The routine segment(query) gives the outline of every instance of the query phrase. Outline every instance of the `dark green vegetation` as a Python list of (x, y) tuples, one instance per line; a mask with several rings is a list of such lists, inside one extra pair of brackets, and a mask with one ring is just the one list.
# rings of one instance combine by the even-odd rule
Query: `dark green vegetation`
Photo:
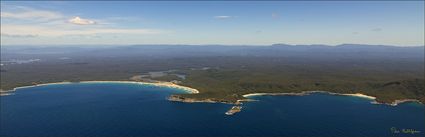
[[(335, 47), (321, 46), (295, 46), (279, 45), (263, 47), (251, 47), (237, 46), (233, 47), (219, 46), (157, 46), (137, 46), (85, 48), (75, 47), (48, 48), (2, 47), (2, 62), (12, 59), (41, 59), (41, 61), (23, 64), (13, 64), (2, 66), (1, 70), (1, 89), (5, 90), (20, 86), (31, 85), (35, 83), (43, 83), (65, 81), (104, 80), (127, 80), (133, 76), (155, 71), (179, 70), (171, 73), (186, 74), (185, 80), (172, 74), (154, 78), (154, 79), (166, 81), (177, 80), (182, 81), (181, 85), (185, 85), (199, 90), (201, 94), (186, 94), (180, 95), (187, 98), (204, 99), (213, 99), (231, 102), (241, 99), (243, 94), (262, 92), (296, 92), (321, 90), (342, 93), (362, 93), (377, 97), (378, 101), (385, 102), (391, 102), (398, 99), (417, 99), (425, 103), (424, 76), (424, 47), (418, 47), (403, 48), (384, 46), (344, 45)], [(62, 60), (61, 57), (69, 57), (70, 59)]]
[(257, 63), (252, 63), (252, 60), (242, 67), (238, 68), (227, 68), (190, 71), (186, 80), (183, 80), (183, 84), (201, 90), (201, 94), (183, 95), (183, 97), (200, 98), (208, 98), (215, 97), (218, 99), (222, 99), (234, 101), (241, 99), (243, 94), (264, 92), (264, 93), (287, 92), (318, 91), (327, 91), (339, 93), (363, 93), (367, 95), (376, 96), (378, 101), (390, 103), (395, 100), (408, 98), (417, 99), (425, 103), (424, 85), (423, 72), (417, 71), (416, 74), (413, 72), (400, 72), (397, 70), (392, 70), (380, 68), (365, 70), (365, 64), (359, 65), (348, 63), (341, 66), (335, 66), (322, 62), (315, 64), (284, 64), (280, 62), (271, 63), (260, 59)]

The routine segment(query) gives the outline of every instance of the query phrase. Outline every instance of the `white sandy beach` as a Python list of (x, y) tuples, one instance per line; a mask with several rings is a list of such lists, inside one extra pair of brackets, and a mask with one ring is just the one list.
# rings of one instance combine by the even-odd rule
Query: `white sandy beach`
[[(169, 82), (158, 82), (152, 83), (146, 82), (128, 81), (81, 81), (76, 83), (124, 83), (139, 84), (156, 86), (161, 87), (166, 87), (180, 89), (184, 90), (192, 94), (195, 94), (200, 92), (196, 89), (179, 85)], [(55, 82), (53, 83), (47, 83), (28, 86), (17, 87), (10, 91), (6, 91), (8, 92), (8, 94), (18, 89), (27, 88), (33, 87), (50, 85), (63, 84), (70, 84), (74, 82)]]
[(252, 93), (243, 95), (243, 97), (250, 97), (254, 96), (273, 95), (294, 95), (299, 96), (308, 95), (312, 93), (326, 93), (331, 95), (346, 96), (351, 96), (363, 98), (370, 99), (372, 104), (384, 104), (393, 106), (397, 106), (399, 104), (409, 102), (417, 102), (421, 104), (423, 104), (418, 100), (414, 99), (410, 99), (396, 100), (394, 102), (390, 103), (380, 103), (376, 101), (376, 97), (363, 94), (362, 93), (346, 94), (337, 93), (324, 91), (304, 91), (306, 92), (294, 93)]
[(339, 95), (348, 96), (353, 96), (363, 98), (372, 99), (370, 100), (374, 100), (377, 98), (373, 96), (369, 96), (364, 94), (358, 93), (354, 93), (356, 94), (341, 94)]
[(364, 98), (372, 99), (375, 100), (376, 98), (377, 97), (370, 96), (363, 94), (359, 93), (351, 94), (345, 94), (337, 93), (322, 91), (304, 91), (306, 92), (294, 93), (252, 93), (243, 95), (243, 97), (259, 96), (266, 95), (308, 95), (312, 93), (325, 93), (333, 95), (351, 96), (359, 97)]
[(343, 96), (350, 96), (363, 98), (373, 100), (369, 103), (376, 104), (383, 104), (392, 106), (396, 106), (402, 103), (411, 102), (416, 102), (422, 104), (424, 104), (418, 100), (414, 99), (409, 99), (395, 100), (394, 102), (390, 103), (381, 103), (376, 101), (376, 97), (363, 94), (362, 93), (346, 94), (337, 93), (324, 91), (304, 91), (306, 92), (294, 93), (252, 93), (243, 95), (243, 97), (247, 97), (246, 98), (254, 96), (258, 96), (271, 95), (271, 96), (278, 95), (284, 95), (289, 96), (287, 95), (294, 96), (301, 96), (308, 95), (312, 93), (324, 93), (332, 95)]
[[(14, 91), (18, 89), (50, 85), (62, 84), (81, 83), (124, 83), (139, 84), (156, 86), (161, 87), (166, 87), (180, 89), (186, 91), (191, 94), (196, 94), (200, 92), (196, 89), (188, 87), (175, 84), (171, 82), (160, 82), (162, 81), (154, 82), (149, 82), (127, 81), (81, 81), (79, 82), (61, 82), (47, 83), (28, 86), (17, 87), (12, 90), (8, 91), (1, 90), (1, 96), (12, 95), (13, 95)], [(417, 102), (422, 103), (419, 101), (414, 99), (410, 99), (396, 100), (393, 102), (389, 104), (390, 103), (380, 103), (376, 101), (376, 97), (363, 94), (362, 93), (346, 94), (337, 93), (324, 91), (304, 91), (306, 92), (294, 93), (253, 93), (242, 95), (246, 98), (254, 96), (274, 95), (293, 96), (299, 96), (308, 95), (312, 93), (326, 93), (332, 95), (347, 96), (351, 96), (363, 98), (370, 99), (372, 104), (385, 104), (393, 106), (396, 106), (401, 103), (410, 102)], [(238, 100), (238, 102), (249, 101), (257, 101), (255, 100)]]

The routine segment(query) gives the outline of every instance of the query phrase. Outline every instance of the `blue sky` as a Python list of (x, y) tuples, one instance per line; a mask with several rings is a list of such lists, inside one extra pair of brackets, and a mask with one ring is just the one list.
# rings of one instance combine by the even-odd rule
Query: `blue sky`
[(324, 44), (335, 45), (345, 43), (370, 44), (379, 44), (403, 46), (413, 46), (424, 45), (424, 1), (393, 2), (385, 1), (377, 2), (370, 1), (332, 2), (292, 1), (280, 2), (276, 1), (260, 2), (233, 1), (229, 2), (218, 1), (200, 2), (191, 1), (181, 2), (142, 2), (138, 1), (116, 2), (95, 1), (89, 2), (55, 1), (35, 2), (9, 2), (1, 1), (1, 45), (64, 45), (87, 44), (127, 45), (136, 44), (212, 44), (235, 45), (268, 45), (277, 43), (298, 44)]

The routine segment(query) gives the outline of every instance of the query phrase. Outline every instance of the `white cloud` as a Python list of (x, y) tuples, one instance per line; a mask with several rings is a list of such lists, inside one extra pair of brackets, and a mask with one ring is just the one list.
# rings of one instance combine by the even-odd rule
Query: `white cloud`
[[(74, 17), (57, 12), (53, 11), (34, 9), (28, 7), (16, 6), (8, 6), (8, 9), (4, 9), (0, 12), (2, 21), (0, 26), (1, 32), (2, 37), (13, 38), (26, 38), (35, 37), (39, 38), (44, 37), (56, 37), (78, 35), (95, 35), (110, 34), (137, 35), (154, 34), (165, 33), (165, 31), (160, 30), (156, 29), (134, 28), (130, 29), (126, 28), (121, 28), (117, 25), (113, 23), (109, 23), (107, 19), (101, 19), (97, 20), (82, 18), (78, 16), (74, 16)], [(89, 25), (87, 26), (82, 27), (82, 25)], [(7, 21), (3, 21), (3, 19), (7, 19)], [(92, 25), (97, 24), (99, 25)], [(115, 25), (108, 25), (113, 24)]]
[(120, 24), (121, 23), (126, 23), (131, 18), (133, 22), (141, 22), (139, 17), (121, 17), (117, 18), (113, 17), (97, 18), (84, 18), (86, 15), (77, 16), (73, 13), (62, 13), (54, 11), (42, 10), (10, 5), (5, 8), (1, 4), (1, 26), (0, 24), (1, 40), (2, 44), (59, 44), (91, 44), (89, 43), (96, 44), (103, 43), (110, 44), (112, 43), (119, 44), (124, 41), (128, 43), (137, 43), (141, 41), (148, 41), (156, 35), (173, 33), (172, 31), (159, 29), (153, 29), (142, 27), (141, 26), (129, 28)]
[(19, 38), (33, 38), (38, 36), (36, 35), (14, 35), (1, 33), (1, 36), (4, 37)]
[(77, 16), (78, 17), (75, 17), (67, 21), (70, 23), (78, 25), (91, 25), (96, 24), (96, 22), (92, 20), (87, 19), (83, 19)]
[(214, 16), (215, 19), (226, 19), (233, 18), (233, 16)]
[(1, 19), (2, 18), (7, 18), (25, 20), (42, 21), (46, 21), (51, 20), (60, 19), (64, 17), (61, 13), (57, 12), (50, 11), (44, 10), (38, 10), (30, 8), (24, 7), (19, 7), (20, 10), (15, 12), (0, 12)]
[(66, 28), (58, 26), (50, 26), (28, 25), (18, 25), (2, 24), (1, 27), (1, 33), (4, 34), (10, 35), (35, 36), (40, 36), (55, 37), (59, 36), (76, 35), (84, 35), (105, 34), (134, 34), (138, 35), (151, 34), (158, 34), (163, 33), (165, 32), (161, 30), (151, 29), (134, 29), (112, 28), (90, 28), (78, 29)]

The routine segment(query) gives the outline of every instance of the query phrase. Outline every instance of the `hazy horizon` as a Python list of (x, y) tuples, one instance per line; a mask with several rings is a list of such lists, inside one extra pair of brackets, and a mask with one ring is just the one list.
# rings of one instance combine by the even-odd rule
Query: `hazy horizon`
[(247, 2), (243, 1), (211, 1), (201, 2), (197, 1), (173, 2), (131, 1), (120, 2), (114, 1), (109, 2), (93, 1), (88, 2), (74, 1), (42, 1), (38, 2), (22, 1), (15, 2), (11, 1), (1, 1), (1, 45), (152, 45), (269, 45), (280, 43), (295, 45), (339, 45), (345, 43), (351, 43), (373, 45), (418, 46), (424, 46), (424, 1), (384, 1), (380, 2), (374, 1), (335, 1), (329, 2), (317, 1), (268, 1), (264, 2), (258, 1)]
[(400, 48), (407, 47), (425, 47), (425, 45), (393, 45), (375, 44), (377, 45), (366, 44), (346, 43), (334, 45), (320, 44), (295, 44), (275, 43), (277, 44), (263, 45), (259, 45), (239, 44), (241, 45), (235, 44), (185, 44), (40, 44), (36, 45), (26, 44), (22, 44), (6, 45), (4, 44), (0, 45), (1, 46), (5, 46), (9, 47), (11, 46), (15, 46), (44, 47), (62, 47), (73, 46), (77, 47), (81, 46), (98, 47), (102, 46), (105, 47), (110, 47), (129, 46), (240, 46), (255, 47), (259, 47), (263, 46), (263, 47), (279, 45), (294, 46), (325, 46), (334, 47), (346, 45), (367, 46), (381, 46), (398, 47), (402, 47)]

